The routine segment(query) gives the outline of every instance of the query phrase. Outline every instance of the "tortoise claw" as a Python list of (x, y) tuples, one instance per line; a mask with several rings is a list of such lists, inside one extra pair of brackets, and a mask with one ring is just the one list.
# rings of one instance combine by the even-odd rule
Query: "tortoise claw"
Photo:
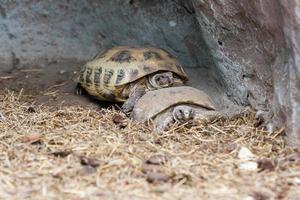
[(126, 101), (122, 106), (121, 108), (123, 112), (127, 114), (128, 115), (132, 112), (134, 105), (134, 103), (130, 101)]
[(82, 95), (83, 91), (83, 90), (82, 86), (78, 83), (76, 86), (75, 91), (76, 89), (76, 95)]
[(134, 107), (137, 102), (145, 93), (145, 89), (143, 88), (138, 88), (140, 89), (136, 89), (127, 100), (126, 100), (122, 106), (122, 110), (127, 113), (131, 113)]

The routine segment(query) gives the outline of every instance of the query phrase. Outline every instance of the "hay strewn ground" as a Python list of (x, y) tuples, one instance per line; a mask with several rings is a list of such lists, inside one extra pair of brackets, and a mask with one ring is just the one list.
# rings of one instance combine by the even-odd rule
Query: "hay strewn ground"
[[(258, 200), (273, 199), (300, 199), (300, 160), (299, 149), (286, 148), (281, 131), (271, 134), (254, 128), (254, 118), (252, 113), (245, 114), (238, 118), (225, 122), (220, 122), (210, 125), (203, 125), (199, 124), (189, 129), (182, 127), (163, 134), (151, 133), (151, 129), (128, 121), (127, 128), (119, 128), (120, 124), (115, 124), (113, 118), (120, 113), (112, 110), (99, 110), (80, 107), (66, 107), (58, 108), (38, 106), (30, 106), (24, 96), (7, 92), (0, 96), (0, 110), (6, 118), (5, 122), (0, 122), (0, 199), (154, 199), (254, 199)], [(240, 169), (241, 159), (237, 156), (242, 147), (248, 148), (255, 156), (250, 163), (258, 163), (258, 169), (251, 171)], [(149, 159), (152, 155), (160, 155)]]

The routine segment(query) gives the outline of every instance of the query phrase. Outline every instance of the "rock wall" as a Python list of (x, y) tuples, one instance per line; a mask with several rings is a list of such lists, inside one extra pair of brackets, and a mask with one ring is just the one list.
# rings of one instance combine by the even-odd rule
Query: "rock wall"
[(289, 1), (273, 0), (266, 0), (262, 1), (256, 0), (249, 1), (245, 0), (212, 0), (208, 2), (200, 0), (194, 0), (193, 2), (204, 37), (213, 57), (219, 72), (228, 89), (228, 94), (235, 101), (244, 105), (248, 104), (255, 108), (266, 112), (268, 121), (273, 123), (274, 127), (280, 127), (285, 125), (287, 134), (290, 143), (294, 145), (300, 145), (300, 126), (296, 123), (300, 121), (300, 65), (299, 60), (300, 50), (300, 2), (296, 0)]
[(282, 55), (284, 46), (284, 39), (281, 27), (282, 23), (279, 6), (277, 2), (273, 0), (260, 1), (249, 1), (243, 0), (239, 1), (231, 0), (213, 0), (206, 3), (200, 0), (195, 0), (194, 4), (198, 14), (198, 20), (204, 32), (204, 36), (211, 51), (212, 55), (223, 78), (230, 90), (234, 94), (230, 94), (236, 101), (246, 105), (250, 104), (259, 109), (269, 109), (265, 107), (272, 101), (272, 68), (277, 63), (282, 63), (283, 57)]
[(274, 69), (274, 78), (275, 102), (277, 106), (275, 111), (281, 114), (281, 119), (284, 119), (286, 126), (286, 130), (289, 141), (291, 145), (300, 146), (300, 124), (299, 126), (300, 118), (300, 1), (296, 0), (283, 0), (278, 2), (280, 2), (282, 10), (283, 22), (283, 27), (287, 47), (286, 54), (286, 59), (284, 65), (277, 65)]
[(167, 50), (179, 59), (190, 76), (192, 85), (204, 90), (216, 99), (216, 104), (224, 106), (231, 103), (225, 95), (224, 84), (219, 83), (220, 77), (215, 67), (208, 48), (202, 37), (201, 31), (192, 6), (191, 1), (159, 0), (73, 0), (49, 1), (27, 0), (2, 0), (0, 6), (0, 62), (0, 73), (13, 73), (26, 67), (33, 68), (39, 68), (45, 75), (38, 77), (32, 77), (27, 80), (37, 83), (31, 87), (31, 83), (26, 84), (29, 91), (35, 90), (46, 82), (61, 82), (62, 80), (53, 80), (52, 76), (60, 71), (67, 71), (69, 75), (76, 67), (76, 62), (81, 63), (91, 58), (100, 51), (115, 45), (149, 45), (158, 46)]
[(115, 0), (70, 0), (52, 1), (26, 0), (2, 0), (0, 4), (0, 55), (2, 66), (6, 65), (7, 71), (11, 70), (15, 67), (34, 63), (45, 64), (57, 61), (69, 59), (82, 61), (91, 58), (98, 52), (109, 47), (116, 45), (124, 45), (128, 44), (133, 45), (157, 45), (168, 50), (178, 58), (186, 66), (211, 65), (210, 56), (201, 35), (197, 21), (188, 9), (171, 0), (160, 1), (158, 0), (151, 1)]
[[(190, 75), (192, 85), (204, 90), (215, 99), (218, 105), (223, 108), (232, 103), (245, 106), (250, 105), (256, 109), (264, 111), (267, 115), (269, 120), (279, 127), (285, 125), (291, 144), (300, 145), (300, 126), (296, 124), (300, 119), (300, 52), (299, 30), (300, 24), (300, 4), (298, 0), (212, 0), (208, 1), (198, 0), (167, 0), (163, 1), (155, 0), (63, 0), (59, 1), (17, 0), (2, 0), (0, 4), (0, 73), (9, 73), (27, 66), (49, 69), (52, 63), (69, 62), (82, 62), (94, 56), (97, 52), (115, 45), (153, 45), (162, 47), (169, 51), (178, 58)], [(58, 70), (67, 66), (59, 63), (53, 70)], [(66, 67), (71, 70), (71, 65)]]

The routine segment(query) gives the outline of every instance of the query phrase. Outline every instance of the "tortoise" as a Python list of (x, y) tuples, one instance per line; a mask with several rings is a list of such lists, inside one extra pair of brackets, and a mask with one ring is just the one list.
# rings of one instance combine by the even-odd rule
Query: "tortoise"
[[(159, 131), (165, 131), (169, 129), (174, 123), (183, 124), (190, 121), (197, 120), (205, 120), (206, 122), (210, 122), (217, 119), (222, 117), (221, 113), (217, 112), (215, 107), (212, 101), (208, 95), (202, 91), (189, 86), (182, 86), (178, 87), (163, 88), (154, 91), (150, 91), (140, 98), (136, 105), (135, 105), (131, 114), (133, 121), (144, 123), (149, 123), (147, 122), (154, 121), (155, 129)], [(154, 98), (155, 100), (155, 105), (154, 102)]]
[(90, 61), (86, 63), (80, 72), (77, 87), (79, 95), (83, 89), (90, 95), (102, 101), (119, 102), (124, 102), (122, 109), (127, 113), (131, 112), (137, 100), (148, 91), (149, 91), (161, 88), (184, 85), (188, 78), (181, 65), (171, 54), (164, 50), (159, 48), (153, 47), (127, 46), (117, 46), (97, 55)]

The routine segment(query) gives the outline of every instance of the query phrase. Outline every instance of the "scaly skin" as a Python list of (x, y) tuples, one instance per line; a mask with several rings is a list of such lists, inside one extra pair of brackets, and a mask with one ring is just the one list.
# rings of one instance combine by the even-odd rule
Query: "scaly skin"
[(146, 92), (146, 91), (145, 87), (141, 86), (137, 86), (139, 87), (135, 87), (134, 91), (130, 94), (129, 98), (126, 100), (122, 106), (122, 110), (126, 113), (128, 114), (129, 113), (133, 110), (133, 108), (136, 103)]
[(122, 93), (123, 96), (128, 98), (124, 103), (122, 107), (122, 109), (124, 112), (129, 114), (133, 109), (134, 106), (139, 99), (148, 91), (163, 88), (176, 86), (183, 85), (183, 83), (179, 78), (175, 77), (173, 73), (171, 72), (162, 72), (164, 73), (159, 73), (148, 76), (144, 79), (142, 79), (139, 81), (131, 84), (127, 87), (126, 87)]
[(166, 131), (170, 129), (175, 123), (180, 124), (178, 125), (183, 124), (189, 122), (201, 120), (201, 121), (210, 122), (222, 117), (222, 114), (216, 111), (209, 110), (205, 108), (199, 106), (183, 105), (179, 105), (168, 109), (162, 113), (158, 114), (159, 115), (155, 117), (154, 121), (155, 129), (160, 132), (161, 131)]

